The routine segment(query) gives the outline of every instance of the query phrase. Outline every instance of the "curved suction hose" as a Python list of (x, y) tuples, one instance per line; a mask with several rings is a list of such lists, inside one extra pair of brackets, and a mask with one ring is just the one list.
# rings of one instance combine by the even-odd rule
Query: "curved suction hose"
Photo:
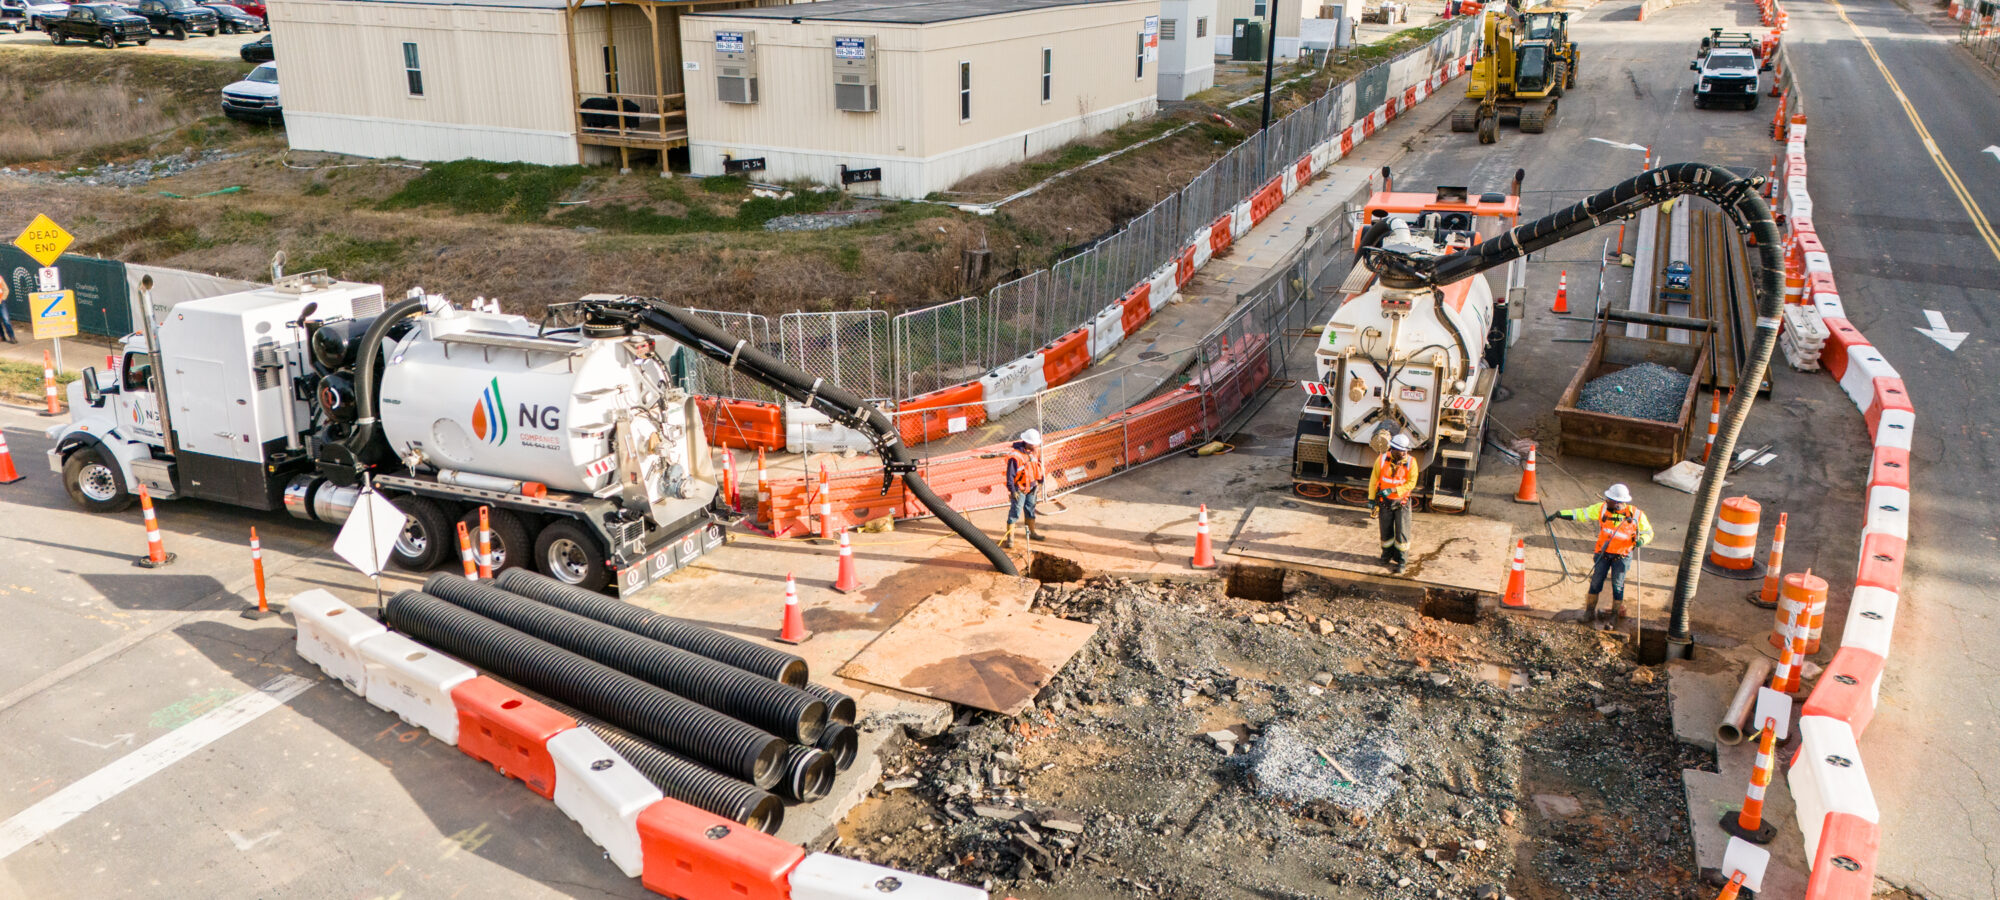
[(397, 304), (376, 318), (363, 337), (354, 377), (359, 415), (354, 432), (342, 443), (359, 466), (363, 452), (376, 434), (378, 426), (379, 399), (376, 394), (375, 368), (380, 359), (381, 345), (391, 327), (423, 311), (425, 303), (420, 299), (408, 299)]
[[(1606, 223), (1630, 217), (1642, 209), (1685, 194), (1701, 197), (1715, 203), (1738, 227), (1754, 236), (1762, 269), (1758, 283), (1756, 331), (1747, 368), (1739, 377), (1739, 384), (1760, 385), (1765, 379), (1777, 342), (1784, 292), (1783, 239), (1768, 203), (1757, 193), (1765, 177), (1741, 178), (1717, 166), (1699, 163), (1677, 163), (1650, 170), (1574, 205), (1523, 225), (1457, 253), (1434, 260), (1405, 260), (1397, 267), (1401, 273), (1437, 285), (1458, 281)], [(1710, 535), (1708, 524), (1716, 514), (1727, 468), (1758, 391), (1737, 391), (1718, 432), (1716, 449), (1705, 466), (1676, 579), (1668, 633), (1669, 655), (1683, 659), (1691, 642), (1689, 608), (1697, 586)]]
[(623, 297), (611, 300), (584, 300), (581, 305), (591, 317), (637, 324), (641, 323), (730, 368), (739, 369), (791, 399), (823, 413), (844, 426), (868, 436), (884, 463), (885, 475), (901, 474), (905, 485), (940, 521), (980, 551), (1002, 574), (1019, 575), (1015, 564), (998, 545), (937, 496), (915, 471), (915, 462), (900, 441), (899, 431), (888, 416), (847, 389), (830, 384), (760, 350), (686, 311), (656, 298)]

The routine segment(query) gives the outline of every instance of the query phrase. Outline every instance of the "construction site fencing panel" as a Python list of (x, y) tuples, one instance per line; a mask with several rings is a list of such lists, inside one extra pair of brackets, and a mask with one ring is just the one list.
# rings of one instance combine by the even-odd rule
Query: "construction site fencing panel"
[(2000, 28), (1990, 22), (1982, 27), (1989, 33), (1980, 35), (1981, 27), (1966, 26), (1961, 33), (1962, 44), (1975, 60), (1996, 73), (2000, 73)]
[(813, 376), (843, 387), (865, 398), (889, 397), (893, 386), (891, 322), (888, 312), (880, 310), (852, 310), (815, 313), (796, 312), (780, 315), (779, 327), (784, 360)]
[(996, 357), (992, 304), (988, 297), (970, 297), (898, 315), (892, 322), (896, 379), (892, 396), (905, 399), (978, 379), (1009, 358)]
[[(777, 402), (782, 399), (775, 390), (759, 383), (745, 374), (704, 356), (689, 354), (694, 359), (689, 377), (695, 393), (732, 399)], [(780, 347), (774, 339), (768, 318), (754, 313), (693, 309), (694, 314), (732, 336), (749, 342), (748, 346), (776, 356), (781, 356)]]

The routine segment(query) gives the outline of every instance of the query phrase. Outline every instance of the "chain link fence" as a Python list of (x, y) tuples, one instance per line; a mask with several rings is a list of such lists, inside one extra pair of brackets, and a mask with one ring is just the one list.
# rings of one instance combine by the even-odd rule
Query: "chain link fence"
[(1975, 60), (1996, 73), (2000, 73), (2000, 13), (1983, 19), (1975, 13), (1975, 22), (1962, 27), (1960, 38), (1962, 44)]
[[(781, 398), (776, 391), (721, 363), (702, 356), (688, 354), (693, 360), (691, 375), (693, 393), (737, 399), (776, 402)], [(692, 309), (693, 313), (733, 337), (747, 341), (750, 347), (776, 355), (779, 345), (773, 338), (768, 317), (753, 313)]]
[(796, 312), (781, 315), (779, 321), (782, 358), (810, 375), (844, 387), (866, 399), (880, 399), (890, 397), (893, 382), (891, 321), (887, 312), (878, 309), (815, 313)]

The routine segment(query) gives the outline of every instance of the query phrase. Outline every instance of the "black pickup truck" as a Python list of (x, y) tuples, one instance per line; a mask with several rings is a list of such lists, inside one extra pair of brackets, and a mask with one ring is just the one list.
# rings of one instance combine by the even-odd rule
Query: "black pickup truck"
[(125, 7), (112, 3), (73, 4), (65, 17), (47, 20), (44, 24), (53, 43), (60, 46), (70, 39), (99, 43), (107, 49), (115, 49), (120, 43), (129, 42), (146, 45), (152, 36), (146, 18), (129, 12)]
[(140, 0), (135, 9), (136, 13), (146, 19), (155, 34), (170, 35), (178, 40), (184, 40), (190, 32), (214, 36), (220, 26), (215, 12), (190, 0)]

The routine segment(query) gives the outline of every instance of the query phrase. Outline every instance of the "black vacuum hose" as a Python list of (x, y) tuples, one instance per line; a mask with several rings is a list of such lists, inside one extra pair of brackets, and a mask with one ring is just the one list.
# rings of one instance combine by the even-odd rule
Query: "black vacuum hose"
[(502, 571), (493, 583), (503, 590), (676, 647), (793, 687), (803, 688), (809, 681), (806, 661), (799, 656), (705, 627), (646, 610), (633, 604), (570, 585), (544, 575), (517, 568)]
[(777, 764), (786, 744), (775, 736), (604, 665), (421, 592), (404, 590), (390, 599), (384, 610), (385, 621), (395, 629), (478, 667), (617, 724), (699, 762), (768, 789), (783, 772)]
[(355, 386), (358, 414), (354, 432), (342, 442), (358, 465), (377, 431), (379, 407), (375, 371), (387, 333), (394, 325), (423, 311), (425, 305), (421, 299), (408, 299), (393, 306), (377, 317), (363, 336), (353, 380)]
[(827, 723), (828, 704), (809, 693), (675, 647), (454, 574), (440, 573), (425, 581), (423, 592), (611, 667), (795, 743), (813, 743)]

